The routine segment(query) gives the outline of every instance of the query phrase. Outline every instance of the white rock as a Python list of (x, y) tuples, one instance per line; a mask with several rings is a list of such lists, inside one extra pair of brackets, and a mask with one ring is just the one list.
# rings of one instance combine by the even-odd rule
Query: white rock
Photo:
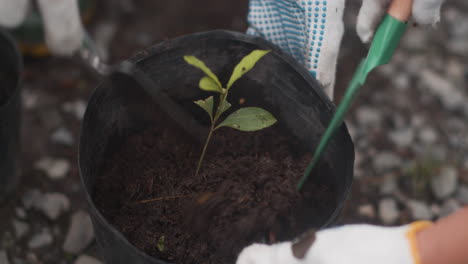
[(365, 204), (360, 206), (359, 205), (358, 211), (359, 215), (369, 218), (374, 219), (376, 215), (374, 208), (371, 204)]
[(56, 220), (61, 215), (65, 212), (69, 210), (70, 206), (70, 202), (68, 198), (68, 197), (63, 194), (59, 193), (48, 193), (43, 196), (43, 197), (40, 208), (39, 208), (48, 218), (52, 220)]
[(463, 185), (459, 187), (457, 192), (457, 196), (456, 196), (458, 201), (464, 205), (468, 205), (468, 186)]
[(425, 89), (429, 90), (432, 94), (440, 98), (445, 107), (450, 110), (464, 109), (464, 104), (466, 103), (467, 99), (463, 92), (453, 85), (453, 83), (446, 79), (438, 73), (428, 69), (424, 69), (421, 73), (420, 78), (421, 82), (421, 86)]
[(431, 177), (431, 184), (432, 190), (434, 194), (437, 198), (442, 199), (447, 197), (454, 193), (456, 189), (458, 181), (458, 173), (456, 169), (452, 167), (443, 167), (437, 175)]
[(384, 176), (384, 179), (382, 183), (379, 188), (380, 188), (380, 194), (385, 195), (392, 194), (397, 191), (398, 187), (396, 176), (392, 174), (389, 174)]
[(402, 44), (406, 49), (413, 50), (424, 50), (427, 46), (427, 42), (428, 36), (427, 31), (419, 28), (414, 28), (414, 30), (412, 30), (411, 34), (405, 34), (405, 35), (402, 40)]
[(41, 232), (36, 234), (32, 237), (28, 243), (28, 248), (33, 249), (35, 249), (45, 247), (53, 243), (53, 238), (49, 231), (47, 229), (43, 229)]
[(356, 114), (357, 122), (362, 126), (374, 126), (380, 123), (382, 119), (382, 116), (380, 112), (376, 109), (368, 107), (361, 107), (357, 109)]
[(445, 217), (459, 210), (461, 207), (460, 203), (454, 199), (448, 199), (443, 203), (440, 214), (440, 217)]
[(0, 264), (9, 264), (9, 262), (6, 251), (0, 251)]
[(441, 210), (440, 206), (436, 204), (432, 204), (430, 210), (431, 208), (431, 212), (433, 216), (439, 216), (441, 211)]
[(26, 191), (22, 198), (22, 202), (25, 208), (27, 209), (36, 208), (40, 206), (42, 199), (43, 194), (37, 189), (34, 189)]
[(73, 254), (79, 254), (91, 243), (94, 238), (94, 233), (92, 224), (91, 219), (88, 213), (84, 211), (78, 211), (72, 215), (70, 224), (63, 247), (63, 251)]
[(54, 132), (51, 137), (52, 142), (65, 145), (68, 146), (70, 146), (74, 144), (74, 140), (73, 136), (70, 131), (66, 128), (65, 127), (61, 127)]
[(395, 87), (401, 90), (405, 90), (410, 87), (410, 79), (408, 75), (409, 74), (403, 73), (399, 73), (393, 80), (393, 84), (394, 82)]
[(393, 224), (399, 217), (400, 212), (399, 211), (397, 207), (397, 204), (395, 200), (390, 198), (386, 198), (388, 199), (384, 199), (379, 202), (379, 216), (383, 223), (388, 225), (389, 224)]
[(29, 225), (26, 223), (21, 221), (15, 220), (13, 220), (12, 223), (15, 233), (15, 235), (18, 240), (22, 238), (29, 230)]
[(78, 259), (73, 263), (76, 264), (102, 264), (102, 262), (92, 257), (86, 255), (82, 255), (78, 257)]
[(70, 102), (66, 102), (63, 106), (64, 111), (73, 114), (79, 120), (81, 120), (83, 117), (86, 110), (86, 104), (84, 101), (80, 100), (75, 100), (77, 101)]
[(411, 127), (395, 130), (389, 133), (389, 137), (391, 141), (399, 147), (401, 148), (408, 147), (412, 142), (413, 144), (414, 136), (414, 130)]
[(16, 216), (21, 219), (25, 219), (27, 216), (26, 212), (23, 208), (19, 207), (16, 207), (15, 210)]
[(50, 179), (56, 180), (58, 179), (62, 179), (66, 176), (69, 171), (71, 167), (70, 163), (68, 160), (62, 159), (56, 159), (48, 157), (45, 157), (35, 163), (35, 167), (36, 169), (44, 171)]
[(432, 144), (436, 142), (438, 138), (438, 134), (437, 133), (433, 128), (429, 127), (424, 127), (420, 129), (419, 132), (418, 136), (421, 141), (422, 142), (428, 144)]
[(429, 206), (423, 202), (415, 200), (411, 200), (407, 202), (407, 205), (410, 211), (412, 219), (415, 220), (431, 220), (432, 218), (432, 214), (431, 210)]
[(373, 164), (375, 169), (379, 172), (383, 172), (383, 171), (399, 167), (401, 164), (401, 159), (397, 156), (389, 152), (383, 152), (378, 154), (374, 157)]

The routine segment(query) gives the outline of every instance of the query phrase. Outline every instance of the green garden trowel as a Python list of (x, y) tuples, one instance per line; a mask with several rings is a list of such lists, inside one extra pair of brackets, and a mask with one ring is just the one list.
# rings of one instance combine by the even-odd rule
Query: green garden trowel
[(412, 0), (394, 0), (390, 6), (387, 14), (376, 31), (367, 56), (360, 64), (351, 81), (348, 86), (344, 96), (328, 126), (319, 143), (314, 153), (312, 160), (306, 169), (302, 178), (297, 186), (297, 190), (300, 191), (310, 175), (315, 166), (316, 166), (334, 134), (342, 124), (346, 114), (360, 89), (364, 84), (369, 73), (378, 66), (389, 63), (391, 58), (399, 43), (406, 29), (408, 20), (411, 15)]

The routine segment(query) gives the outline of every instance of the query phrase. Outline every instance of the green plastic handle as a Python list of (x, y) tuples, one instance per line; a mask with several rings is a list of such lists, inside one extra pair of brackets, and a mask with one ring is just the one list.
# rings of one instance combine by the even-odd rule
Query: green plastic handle
[(331, 139), (342, 124), (345, 116), (356, 96), (359, 90), (365, 82), (369, 73), (378, 66), (389, 63), (407, 27), (407, 23), (397, 20), (388, 14), (383, 20), (376, 32), (367, 56), (360, 64), (347, 88), (345, 94), (334, 115), (320, 141), (315, 151), (312, 159), (305, 171), (303, 176), (297, 186), (297, 190), (300, 191), (309, 177), (312, 171), (322, 156)]

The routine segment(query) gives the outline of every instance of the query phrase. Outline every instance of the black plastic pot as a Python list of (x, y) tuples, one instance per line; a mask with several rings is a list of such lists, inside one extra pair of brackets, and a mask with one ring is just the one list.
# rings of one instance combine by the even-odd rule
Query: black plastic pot
[[(83, 121), (79, 154), (79, 163), (80, 173), (89, 205), (97, 239), (107, 263), (117, 264), (122, 263), (167, 263), (148, 255), (131, 245), (124, 236), (109, 223), (97, 209), (92, 199), (96, 178), (103, 162), (129, 135), (136, 133), (153, 124), (151, 110), (156, 102), (147, 93), (157, 97), (161, 95), (167, 96), (179, 104), (182, 109), (198, 119), (201, 110), (194, 106), (193, 100), (202, 98), (204, 94), (196, 86), (203, 73), (195, 70), (183, 61), (183, 55), (194, 55), (205, 61), (210, 68), (220, 77), (222, 84), (230, 76), (233, 66), (244, 56), (254, 49), (270, 49), (274, 51), (263, 58), (252, 71), (240, 79), (236, 89), (232, 90), (230, 96), (232, 102), (236, 102), (236, 97), (242, 96), (248, 101), (255, 101), (255, 105), (269, 110), (279, 121), (278, 125), (293, 137), (299, 140), (304, 148), (312, 152), (332, 115), (335, 107), (323, 92), (315, 79), (291, 57), (263, 39), (239, 33), (223, 31), (215, 31), (205, 33), (193, 34), (164, 42), (140, 53), (129, 60), (153, 82), (153, 86), (143, 88), (131, 78), (117, 74), (106, 80), (95, 90), (91, 98)], [(329, 225), (338, 215), (349, 192), (353, 175), (354, 147), (344, 124), (331, 143), (324, 157), (325, 164), (311, 181), (320, 182), (336, 190), (336, 202), (319, 214), (313, 216), (310, 227), (323, 227)], [(241, 87), (250, 87), (249, 91)]]
[(20, 116), (21, 101), (20, 96), (20, 85), (22, 66), (22, 59), (14, 41), (5, 30), (0, 29), (0, 201), (4, 200), (7, 196), (13, 192), (18, 181), (18, 170), (19, 138)]

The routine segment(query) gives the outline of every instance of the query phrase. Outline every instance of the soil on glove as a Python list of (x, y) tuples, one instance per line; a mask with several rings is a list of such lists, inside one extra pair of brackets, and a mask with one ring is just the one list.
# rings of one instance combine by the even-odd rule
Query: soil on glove
[[(292, 238), (307, 229), (324, 223), (313, 223), (317, 216), (335, 205), (335, 190), (313, 183), (308, 183), (303, 193), (298, 194), (295, 189), (297, 183), (310, 159), (310, 155), (304, 155), (295, 139), (284, 136), (278, 125), (256, 132), (241, 132), (227, 127), (216, 131), (199, 175), (195, 178), (194, 174), (202, 146), (161, 115), (154, 124), (165, 124), (152, 127), (131, 137), (108, 159), (96, 181), (94, 196), (95, 203), (106, 219), (125, 235), (132, 244), (152, 256), (176, 263), (198, 263), (205, 264), (234, 263), (242, 248), (254, 242), (265, 242), (269, 243)], [(162, 198), (151, 202), (140, 202), (151, 198)]]

